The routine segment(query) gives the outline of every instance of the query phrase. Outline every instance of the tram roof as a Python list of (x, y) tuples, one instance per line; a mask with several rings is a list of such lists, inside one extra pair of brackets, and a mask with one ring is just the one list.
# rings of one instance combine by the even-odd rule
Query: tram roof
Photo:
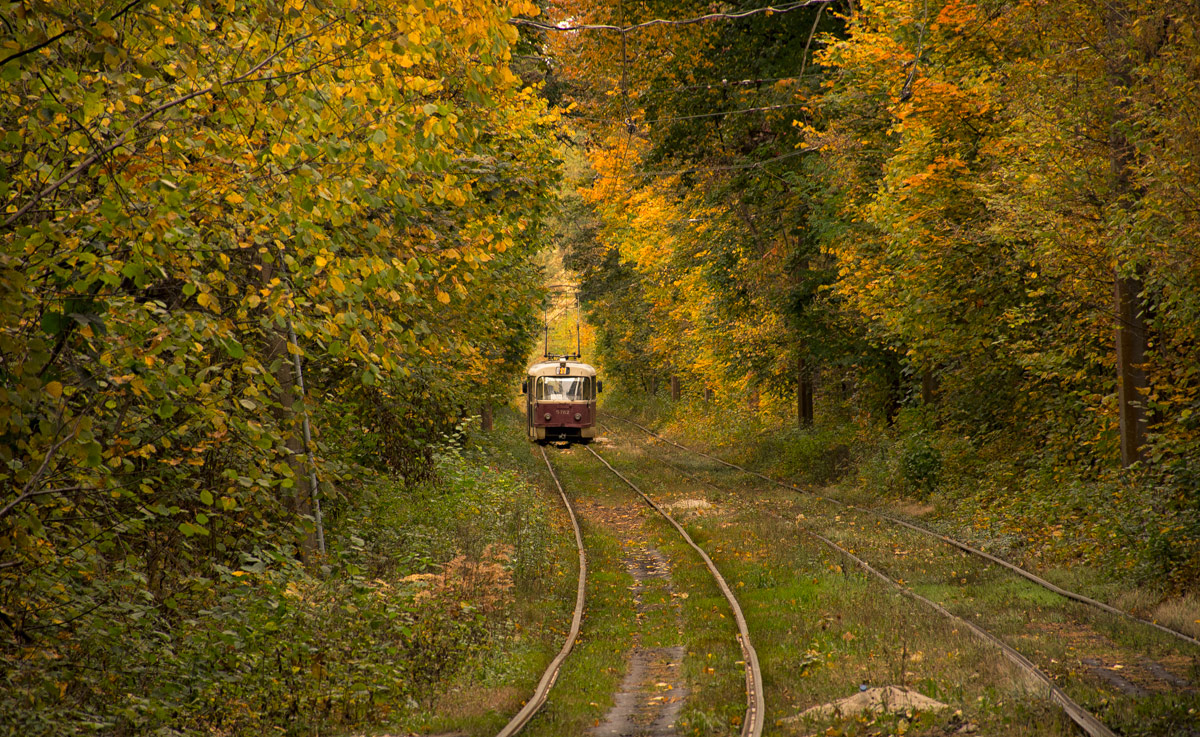
[(558, 376), (560, 367), (565, 366), (569, 369), (568, 376), (596, 376), (596, 369), (589, 364), (571, 360), (558, 360), (554, 361), (543, 361), (533, 364), (528, 370), (528, 376)]

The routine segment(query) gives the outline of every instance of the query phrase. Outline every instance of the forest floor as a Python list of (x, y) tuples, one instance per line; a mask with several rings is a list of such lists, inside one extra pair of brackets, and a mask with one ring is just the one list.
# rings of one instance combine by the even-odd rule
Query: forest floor
[[(811, 534), (817, 533), (851, 551), (902, 584), (994, 634), (1030, 659), (1072, 698), (1121, 735), (1200, 735), (1200, 649), (1138, 624), (1072, 602), (948, 546), (823, 503), (657, 441), (629, 425), (605, 419), (603, 435), (592, 447), (672, 512), (717, 564), (742, 604), (764, 673), (767, 735), (987, 734), (1062, 735), (1079, 733), (1043, 688), (963, 627), (867, 576)], [(523, 733), (533, 735), (738, 735), (745, 704), (741, 658), (728, 610), (703, 566), (672, 530), (581, 447), (547, 449), (582, 522), (591, 571), (583, 630), (544, 708)], [(477, 693), (474, 698), (425, 702), (442, 707), (436, 719), (406, 719), (410, 733), (494, 734), (494, 721), (471, 718), (495, 694)], [(857, 695), (883, 694), (888, 708), (881, 712), (841, 713), (820, 707)], [(511, 446), (513, 460), (544, 486), (550, 486), (536, 448)], [(497, 433), (520, 432), (506, 417)]]
[[(1085, 607), (944, 544), (785, 489), (650, 438), (630, 426), (610, 421), (605, 428), (623, 471), (657, 492), (656, 499), (703, 498), (713, 507), (690, 514), (688, 526), (727, 574), (739, 580), (767, 685), (768, 733), (811, 734), (832, 727), (847, 734), (888, 733), (893, 730), (931, 733), (1054, 734), (1073, 730), (1038, 687), (964, 629), (869, 578), (811, 536), (816, 532), (856, 554), (897, 581), (1000, 637), (1050, 675), (1061, 688), (1120, 734), (1195, 734), (1200, 727), (1200, 650), (1143, 625)], [(869, 686), (908, 686), (951, 707), (904, 728), (884, 716), (844, 722), (793, 718), (806, 710)]]

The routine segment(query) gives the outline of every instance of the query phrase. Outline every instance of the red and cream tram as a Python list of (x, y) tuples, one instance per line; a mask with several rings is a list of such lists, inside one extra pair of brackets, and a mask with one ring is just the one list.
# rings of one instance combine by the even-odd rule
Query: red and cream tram
[(530, 366), (522, 390), (526, 397), (527, 432), (530, 439), (542, 443), (557, 439), (578, 441), (588, 444), (596, 435), (596, 415), (597, 395), (603, 388), (596, 376), (596, 371), (591, 365), (575, 360), (576, 356), (564, 356), (543, 361)]

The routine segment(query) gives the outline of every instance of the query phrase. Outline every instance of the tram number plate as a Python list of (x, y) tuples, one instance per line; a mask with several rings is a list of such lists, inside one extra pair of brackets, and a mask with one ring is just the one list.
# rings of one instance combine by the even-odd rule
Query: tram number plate
[(570, 374), (570, 368), (566, 366), (558, 366), (557, 369), (557, 376), (566, 376)]

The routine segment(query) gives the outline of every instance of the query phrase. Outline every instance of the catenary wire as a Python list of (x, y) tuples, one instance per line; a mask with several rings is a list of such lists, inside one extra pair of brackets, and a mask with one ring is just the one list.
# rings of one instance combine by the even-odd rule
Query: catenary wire
[(633, 171), (626, 175), (617, 174), (613, 175), (598, 174), (594, 179), (619, 179), (623, 176), (636, 177), (665, 176), (696, 173), (748, 170), (760, 168), (767, 164), (820, 150), (818, 147), (806, 147), (801, 149), (760, 161), (746, 164), (715, 166), (700, 166), (669, 170), (653, 170)]
[[(633, 122), (647, 125), (657, 123), (681, 121), (730, 115), (760, 112), (801, 107), (811, 104), (807, 102), (801, 103), (788, 103), (773, 105), (696, 114), (677, 116), (663, 117)], [(602, 122), (624, 123), (626, 121), (603, 117), (581, 116), (571, 116), (572, 119)]]
[(535, 28), (547, 31), (583, 31), (598, 30), (625, 33), (655, 26), (685, 26), (715, 20), (737, 20), (761, 14), (781, 14), (805, 8), (833, 3), (838, 0), (803, 0), (805, 1), (757, 8), (739, 12), (713, 13), (686, 19), (666, 19), (658, 18), (628, 26), (605, 24), (582, 24), (574, 25), (552, 24), (520, 18), (509, 19), (510, 24)]

